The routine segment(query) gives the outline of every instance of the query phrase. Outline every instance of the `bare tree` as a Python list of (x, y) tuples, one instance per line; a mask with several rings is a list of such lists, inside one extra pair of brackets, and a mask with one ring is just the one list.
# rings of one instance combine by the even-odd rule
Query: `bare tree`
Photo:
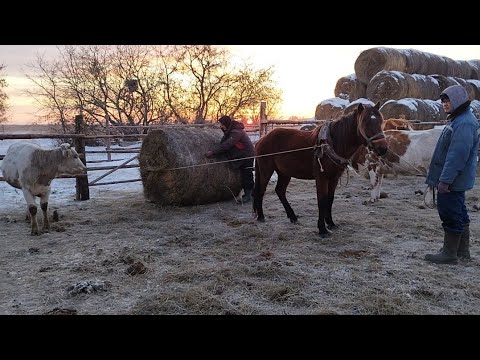
[(6, 114), (8, 107), (7, 103), (8, 97), (5, 91), (4, 90), (8, 85), (5, 78), (4, 79), (4, 74), (2, 74), (3, 70), (6, 66), (2, 64), (0, 64), (0, 123), (5, 122), (7, 121)]
[(35, 98), (42, 107), (42, 117), (61, 123), (65, 132), (70, 127), (76, 114), (81, 113), (88, 125), (105, 127), (107, 117), (114, 126), (179, 122), (184, 123), (203, 123), (208, 119), (213, 119), (222, 114), (236, 115), (255, 114), (253, 107), (259, 108), (260, 101), (265, 100), (274, 107), (281, 100), (281, 94), (273, 82), (273, 68), (255, 70), (252, 65), (244, 65), (238, 69), (232, 66), (230, 54), (225, 48), (208, 45), (156, 46), (139, 45), (109, 46), (96, 45), (92, 46), (68, 46), (58, 47), (59, 57), (51, 62), (38, 55), (35, 65), (29, 65), (32, 72), (26, 76), (35, 84), (35, 90), (29, 90), (29, 94)]
[[(178, 121), (187, 122), (203, 123), (207, 119), (214, 119), (224, 114), (254, 117), (258, 115), (258, 111), (261, 101), (265, 100), (273, 113), (281, 100), (281, 92), (273, 81), (273, 67), (256, 70), (251, 64), (245, 63), (238, 68), (232, 65), (232, 58), (227, 49), (206, 45), (192, 45), (188, 46), (174, 46), (161, 54), (164, 82), (164, 99), (171, 108)], [(256, 106), (256, 111), (251, 110)]]

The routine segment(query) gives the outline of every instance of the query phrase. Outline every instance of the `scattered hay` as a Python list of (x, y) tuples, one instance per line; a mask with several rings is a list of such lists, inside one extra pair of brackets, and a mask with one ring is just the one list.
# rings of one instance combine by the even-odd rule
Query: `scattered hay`
[(144, 196), (149, 200), (162, 205), (194, 205), (210, 203), (232, 199), (240, 193), (241, 187), (240, 171), (232, 168), (225, 155), (207, 159), (204, 155), (211, 147), (220, 142), (222, 135), (221, 130), (210, 127), (184, 127), (173, 127), (150, 131), (143, 142), (139, 157), (140, 170), (144, 191)]

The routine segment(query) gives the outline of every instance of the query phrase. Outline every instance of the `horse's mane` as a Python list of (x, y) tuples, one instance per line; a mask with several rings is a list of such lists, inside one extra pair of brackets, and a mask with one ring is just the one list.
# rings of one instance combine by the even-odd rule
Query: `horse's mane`
[[(358, 111), (356, 110), (348, 114), (334, 120), (330, 124), (330, 134), (332, 138), (333, 146), (337, 153), (345, 153), (352, 147), (352, 143), (356, 142), (355, 136), (357, 132), (357, 127), (356, 120)], [(329, 123), (325, 121), (325, 123), (315, 129), (315, 138), (317, 138), (321, 127), (325, 126)]]

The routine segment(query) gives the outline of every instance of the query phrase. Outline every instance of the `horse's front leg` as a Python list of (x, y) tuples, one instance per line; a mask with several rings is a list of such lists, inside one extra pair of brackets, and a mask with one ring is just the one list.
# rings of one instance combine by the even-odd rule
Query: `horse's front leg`
[(327, 214), (327, 210), (329, 205), (328, 200), (328, 185), (326, 179), (319, 179), (317, 176), (316, 180), (317, 196), (318, 212), (319, 210), (318, 217), (317, 226), (319, 231), (319, 235), (323, 238), (331, 236), (331, 232), (326, 228), (325, 223), (326, 218)]
[(331, 230), (335, 229), (338, 227), (333, 221), (332, 213), (332, 209), (334, 198), (336, 188), (338, 184), (339, 178), (339, 177), (329, 181), (328, 185), (327, 206), (326, 210), (325, 221), (327, 225), (327, 228)]

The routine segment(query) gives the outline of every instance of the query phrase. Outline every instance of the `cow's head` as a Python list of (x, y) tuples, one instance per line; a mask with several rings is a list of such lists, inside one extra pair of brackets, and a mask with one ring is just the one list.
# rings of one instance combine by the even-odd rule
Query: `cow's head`
[(81, 175), (86, 174), (86, 168), (75, 149), (72, 149), (68, 143), (64, 143), (60, 145), (62, 153), (62, 160), (58, 167), (58, 174), (71, 175)]

